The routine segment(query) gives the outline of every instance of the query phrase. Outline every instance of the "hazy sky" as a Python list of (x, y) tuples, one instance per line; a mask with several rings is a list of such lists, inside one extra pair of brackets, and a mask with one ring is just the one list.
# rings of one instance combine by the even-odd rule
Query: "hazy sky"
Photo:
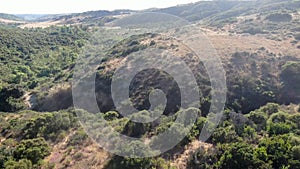
[(82, 12), (92, 10), (104, 10), (125, 9), (145, 9), (155, 7), (164, 7), (173, 6), (178, 4), (182, 4), (200, 1), (198, 0), (0, 0), (0, 13), (21, 14), (43, 14), (66, 13), (71, 13)]

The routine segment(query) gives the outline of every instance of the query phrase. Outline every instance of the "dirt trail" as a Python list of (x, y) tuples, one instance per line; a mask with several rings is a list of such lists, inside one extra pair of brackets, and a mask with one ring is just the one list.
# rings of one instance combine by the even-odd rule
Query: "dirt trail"
[(26, 92), (23, 97), (24, 101), (24, 102), (28, 107), (28, 109), (31, 109), (36, 103), (35, 95), (30, 92)]
[(24, 99), (24, 103), (29, 107), (27, 108), (31, 109), (32, 105), (30, 102), (31, 94), (30, 96), (31, 93), (30, 92), (26, 92), (23, 97)]
[(200, 147), (204, 147), (206, 150), (212, 147), (212, 145), (207, 143), (202, 142), (197, 140), (194, 141), (188, 144), (183, 152), (183, 153), (176, 157), (174, 161), (172, 163), (171, 161), (171, 166), (176, 167), (178, 169), (185, 169), (187, 168), (187, 164), (189, 159)]

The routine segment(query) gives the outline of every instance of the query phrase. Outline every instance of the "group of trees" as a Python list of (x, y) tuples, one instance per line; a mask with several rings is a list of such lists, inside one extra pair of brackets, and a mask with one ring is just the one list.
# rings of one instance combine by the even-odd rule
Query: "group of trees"
[(14, 169), (20, 168), (29, 169), (39, 166), (42, 164), (44, 158), (50, 154), (51, 150), (50, 145), (46, 142), (44, 138), (35, 138), (33, 139), (25, 139), (18, 143), (18, 142), (12, 139), (6, 140), (2, 145), (0, 151), (0, 162), (1, 168)]
[(210, 141), (215, 147), (211, 150), (207, 150), (201, 149), (194, 154), (189, 162), (190, 168), (226, 168), (230, 169), (247, 168), (260, 168), (264, 169), (269, 168), (290, 168), (296, 169), (300, 167), (299, 148), (300, 139), (299, 132), (299, 113), (289, 113), (278, 105), (271, 103), (246, 115), (237, 114), (232, 112), (227, 112), (222, 123), (213, 134)]
[(282, 66), (282, 70), (280, 74), (280, 77), (283, 83), (283, 86), (281, 90), (282, 91), (281, 96), (282, 99), (285, 104), (290, 103), (299, 103), (300, 99), (300, 88), (298, 84), (300, 83), (300, 79), (299, 75), (300, 71), (300, 62), (291, 61), (286, 63)]
[(65, 26), (61, 27), (52, 27), (44, 29), (37, 28), (35, 29), (23, 29), (4, 26), (0, 26), (0, 68), (1, 66), (0, 75), (1, 79), (0, 86), (0, 96), (1, 102), (0, 111), (12, 112), (23, 109), (25, 105), (20, 105), (19, 101), (22, 95), (8, 94), (12, 91), (20, 90), (32, 90), (42, 86), (48, 88), (60, 80), (65, 80), (71, 78), (71, 72), (69, 71), (74, 64), (75, 60), (78, 56), (80, 49), (84, 44), (85, 40), (88, 38), (88, 34), (83, 27), (69, 27)]
[(66, 134), (69, 129), (80, 126), (79, 125), (72, 110), (67, 111), (62, 111), (58, 112), (48, 113), (41, 114), (36, 112), (30, 111), (24, 111), (12, 116), (5, 114), (1, 114), (0, 118), (1, 122), (0, 128), (1, 135), (4, 139), (0, 146), (0, 168), (16, 169), (17, 168), (27, 169), (36, 168), (43, 165), (43, 159), (50, 154), (51, 150), (50, 143), (55, 143), (65, 138)]
[(285, 56), (280, 58), (275, 58), (273, 54), (263, 48), (262, 47), (259, 51), (251, 53), (247, 52), (237, 52), (232, 55), (227, 65), (224, 66), (227, 73), (227, 86), (228, 90), (227, 97), (227, 102), (226, 104), (229, 109), (246, 114), (270, 102), (274, 102), (282, 104), (299, 103), (300, 99), (299, 96), (300, 88), (297, 84), (299, 83), (300, 63), (298, 58)]

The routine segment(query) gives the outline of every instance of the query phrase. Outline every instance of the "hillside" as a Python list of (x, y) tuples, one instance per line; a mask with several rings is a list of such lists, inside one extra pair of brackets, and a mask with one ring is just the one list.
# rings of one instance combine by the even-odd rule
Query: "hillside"
[[(110, 11), (92, 11), (81, 13), (36, 16), (26, 15), (19, 16), (0, 14), (0, 168), (17, 168), (28, 169), (35, 168), (78, 169), (82, 168), (113, 169), (199, 169), (205, 168), (228, 169), (253, 168), (298, 169), (300, 165), (300, 36), (300, 0), (260, 0), (243, 2), (223, 1), (200, 2), (160, 9), (151, 9), (143, 11), (122, 10)], [(183, 18), (193, 23), (196, 29), (201, 31), (215, 49), (219, 56), (226, 74), (226, 101), (223, 115), (219, 124), (208, 140), (198, 140), (205, 125), (207, 131), (214, 129), (210, 119), (216, 114), (209, 114), (213, 93), (209, 73), (201, 59), (206, 56), (199, 56), (181, 40), (168, 36), (175, 32), (182, 33), (180, 29), (183, 25), (175, 30), (169, 30), (162, 34), (143, 30), (134, 27), (133, 31), (110, 25), (132, 14), (138, 14), (145, 12), (166, 13)], [(196, 87), (190, 91), (200, 91), (199, 103), (183, 108), (181, 87), (167, 71), (153, 69), (146, 69), (135, 74), (128, 87), (129, 100), (120, 100), (122, 113), (112, 98), (122, 95), (115, 95), (112, 91), (113, 80), (127, 77), (126, 73), (114, 76), (120, 66), (124, 72), (131, 72), (135, 63), (132, 57), (136, 56), (141, 60), (151, 54), (157, 48), (183, 61), (195, 77)], [(164, 143), (178, 139), (186, 132), (186, 126), (191, 128), (180, 142), (171, 149), (154, 157), (140, 158), (130, 158), (117, 155), (120, 151), (132, 154), (140, 153), (147, 154), (148, 149), (160, 147), (152, 138), (172, 128), (174, 132), (172, 136), (165, 138)], [(152, 89), (160, 89), (165, 95), (165, 107), (163, 112), (151, 111)], [(81, 70), (84, 74), (79, 84), (74, 82), (78, 61), (81, 57), (92, 60), (90, 67)], [(143, 140), (134, 142), (128, 145), (117, 139), (111, 129), (125, 136)], [(181, 124), (176, 120), (183, 113), (197, 116), (194, 125), (188, 125), (188, 119)], [(80, 107), (74, 103), (74, 91), (78, 85), (83, 92), (79, 97), (87, 98)], [(152, 113), (161, 113), (158, 120), (146, 123), (135, 122), (134, 118), (146, 119), (152, 117)], [(99, 112), (89, 107), (93, 102), (85, 95), (89, 93), (94, 93)], [(176, 71), (179, 77), (183, 79), (189, 88), (193, 83), (181, 70)], [(118, 149), (115, 155), (100, 145), (105, 144)], [(132, 105), (135, 109), (135, 116), (126, 116), (126, 110)], [(171, 69), (181, 64), (172, 60), (164, 69)], [(99, 143), (103, 135), (108, 135), (112, 139)], [(161, 61), (152, 55), (152, 66)], [(190, 38), (198, 37), (191, 32)], [(128, 86), (120, 85), (120, 90)], [(146, 56), (140, 55), (149, 50)], [(95, 40), (96, 35), (103, 37)], [(105, 125), (100, 119), (106, 120)], [(90, 72), (96, 72), (95, 77)], [(145, 22), (150, 18), (143, 18)]]
[(2, 13), (0, 13), (0, 18), (3, 19), (9, 20), (18, 21), (22, 20), (22, 18), (18, 17), (15, 15), (8, 14)]
[(27, 27), (32, 28), (41, 27), (43, 28), (55, 25), (75, 25), (82, 24), (90, 26), (103, 26), (105, 23), (110, 22), (118, 18), (129, 14), (134, 12), (135, 11), (127, 10), (121, 10), (109, 11), (102, 10), (98, 11), (92, 11), (81, 13), (67, 14), (45, 15), (28, 20), (25, 24), (19, 26), (23, 28)]

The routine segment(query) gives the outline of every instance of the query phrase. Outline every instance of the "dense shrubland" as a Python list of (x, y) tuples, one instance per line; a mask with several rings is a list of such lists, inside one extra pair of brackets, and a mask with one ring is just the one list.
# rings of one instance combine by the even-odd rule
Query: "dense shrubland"
[(38, 168), (44, 164), (43, 159), (50, 154), (51, 150), (50, 144), (58, 142), (65, 138), (67, 132), (72, 128), (80, 127), (76, 119), (75, 114), (72, 110), (64, 111), (48, 113), (41, 113), (30, 111), (24, 111), (14, 114), (1, 113), (0, 118), (1, 122), (0, 129), (1, 135), (0, 158), (0, 168)]
[[(54, 146), (63, 142), (67, 149), (64, 153), (62, 168), (70, 167), (73, 159), (78, 160), (86, 158), (81, 151), (91, 144), (86, 133), (80, 126), (74, 110), (67, 108), (72, 107), (72, 93), (69, 83), (72, 78), (75, 61), (89, 36), (91, 30), (84, 26), (68, 26), (31, 29), (21, 29), (12, 27), (0, 26), (0, 111), (14, 113), (0, 113), (0, 168), (53, 168), (56, 164), (50, 164), (44, 159), (50, 155)], [(278, 56), (262, 46), (259, 50), (250, 52), (236, 51), (224, 60), (224, 67), (226, 72), (228, 93), (225, 113), (221, 122), (207, 142), (211, 145), (210, 149), (201, 148), (191, 155), (188, 164), (188, 168), (198, 169), (203, 168), (260, 168), (264, 169), (271, 168), (281, 169), (285, 168), (296, 169), (300, 167), (300, 124), (299, 105), (293, 104), (299, 104), (300, 60), (293, 56)], [(179, 99), (180, 92), (174, 79), (165, 72), (154, 70), (145, 70), (136, 75), (130, 86), (130, 97), (141, 116), (150, 113), (142, 109), (149, 109), (149, 90), (153, 88), (160, 88), (166, 93), (168, 101), (166, 109), (159, 120), (149, 124), (135, 123), (124, 117), (116, 111), (111, 97), (110, 86), (115, 65), (108, 65), (114, 61), (118, 63), (129, 54), (149, 48), (165, 49), (182, 52), (184, 56), (183, 60), (191, 67), (203, 96), (200, 107), (193, 109), (200, 115), (187, 136), (175, 147), (171, 150), (158, 157), (139, 159), (132, 159), (111, 155), (108, 161), (102, 162), (104, 167), (109, 169), (128, 168), (155, 168), (164, 169), (171, 168), (170, 163), (174, 158), (174, 152), (178, 152), (191, 142), (197, 140), (204, 125), (207, 121), (207, 114), (209, 109), (211, 96), (209, 79), (203, 66), (200, 61), (194, 59), (192, 51), (185, 52), (176, 40), (160, 38), (158, 34), (149, 34), (134, 36), (120, 42), (108, 51), (107, 57), (103, 59), (97, 70), (96, 89), (97, 100), (102, 113), (98, 113), (117, 131), (128, 136), (140, 138), (147, 138), (165, 131), (173, 124), (179, 109), (180, 103)], [(266, 11), (260, 14), (253, 19), (246, 20), (239, 24), (236, 33), (263, 34), (273, 34), (277, 36), (281, 30), (286, 30), (284, 37), (289, 34), (296, 42), (300, 40), (299, 29), (297, 20), (274, 5), (275, 12), (271, 14)], [(165, 12), (181, 16), (193, 21), (208, 17), (206, 21), (212, 26), (220, 28), (229, 23), (233, 24), (241, 21), (234, 17), (242, 13), (252, 14), (253, 10), (230, 10), (234, 4), (230, 3), (223, 7), (224, 2), (215, 2), (216, 11), (221, 13), (209, 19), (214, 12), (202, 11), (208, 4), (197, 5), (192, 12), (182, 12), (190, 8), (184, 6), (165, 9)], [(34, 97), (33, 111), (27, 110), (25, 95)], [(141, 144), (137, 143), (128, 147), (122, 147), (123, 151), (132, 152), (136, 148), (142, 148)], [(182, 131), (181, 125), (174, 125), (175, 130), (179, 136)], [(285, 28), (281, 22), (287, 24)], [(283, 0), (277, 1), (285, 4)]]
[(1, 68), (0, 72), (1, 80), (0, 86), (1, 104), (0, 111), (16, 111), (24, 108), (26, 106), (20, 102), (21, 98), (25, 91), (32, 90), (36, 90), (40, 92), (42, 90), (47, 90), (55, 84), (70, 79), (72, 75), (71, 70), (74, 65), (75, 60), (78, 56), (80, 49), (84, 44), (84, 42), (87, 37), (87, 32), (85, 32), (83, 27), (52, 27), (45, 29), (23, 29), (8, 27), (0, 27), (0, 64)]
[(253, 168), (299, 168), (300, 160), (298, 155), (299, 151), (299, 143), (300, 139), (299, 134), (299, 126), (297, 120), (299, 117), (299, 113), (292, 110), (290, 111), (276, 104), (270, 103), (246, 115), (237, 114), (232, 112), (227, 112), (222, 123), (214, 133), (211, 138), (211, 142), (215, 145), (213, 150), (206, 151), (201, 149), (193, 155), (190, 161), (190, 168)]

